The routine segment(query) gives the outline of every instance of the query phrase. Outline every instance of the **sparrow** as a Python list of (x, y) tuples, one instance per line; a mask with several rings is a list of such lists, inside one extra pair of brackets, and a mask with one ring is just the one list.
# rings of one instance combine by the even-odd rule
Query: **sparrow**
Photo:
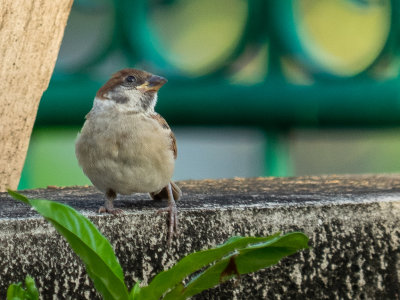
[(168, 207), (161, 211), (169, 211), (169, 244), (172, 236), (177, 232), (177, 212), (176, 201), (180, 199), (182, 195), (180, 188), (171, 180), (177, 155), (177, 148), (176, 139), (165, 119), (154, 110), (158, 98), (157, 93), (162, 86), (168, 81), (164, 78), (139, 69), (127, 68), (117, 72), (99, 89), (94, 99), (93, 107), (86, 116), (84, 124), (77, 138), (75, 146), (76, 157), (83, 171), (97, 189), (105, 194), (105, 203), (99, 210), (100, 214), (106, 212), (113, 214), (121, 214), (122, 210), (114, 208), (113, 202), (118, 194), (127, 195), (135, 193), (149, 193), (152, 200), (168, 200)]

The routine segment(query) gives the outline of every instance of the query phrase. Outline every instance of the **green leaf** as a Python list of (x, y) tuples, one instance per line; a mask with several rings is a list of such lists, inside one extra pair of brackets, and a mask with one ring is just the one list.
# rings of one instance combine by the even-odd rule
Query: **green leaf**
[(25, 280), (25, 284), (26, 288), (25, 289), (22, 287), (22, 283), (20, 282), (16, 284), (11, 284), (8, 289), (7, 292), (7, 300), (38, 300), (39, 298), (39, 293), (35, 285), (33, 278), (28, 275)]
[(137, 299), (137, 298), (139, 294), (141, 289), (140, 286), (140, 281), (138, 281), (134, 286), (130, 292), (129, 297), (130, 300), (133, 300)]
[[(302, 249), (308, 248), (308, 237), (302, 233), (294, 232), (282, 236), (276, 237), (266, 242), (260, 243), (238, 250), (214, 264), (198, 276), (194, 278), (187, 284), (179, 295), (175, 294), (173, 299), (185, 299), (228, 280), (234, 277), (238, 277), (243, 274), (251, 273), (278, 263), (283, 258), (293, 254)], [(175, 292), (173, 289), (171, 292)]]
[(25, 280), (26, 292), (27, 295), (29, 296), (28, 299), (33, 300), (38, 300), (39, 298), (39, 292), (36, 287), (34, 279), (30, 276), (28, 275)]
[(15, 192), (9, 194), (16, 199), (25, 202), (25, 200), (53, 225), (56, 229), (68, 242), (73, 250), (81, 259), (84, 263), (88, 274), (93, 281), (96, 288), (103, 296), (104, 299), (129, 299), (128, 291), (124, 281), (123, 271), (109, 242), (88, 219), (69, 206), (59, 203), (42, 199), (29, 199)]
[(19, 283), (13, 284), (10, 285), (7, 290), (7, 300), (23, 300), (24, 298), (25, 292), (23, 288), (22, 289), (22, 284), (20, 281)]
[(24, 202), (24, 203), (29, 205), (29, 199), (23, 195), (9, 189), (7, 189), (9, 195), (13, 197), (13, 198), (22, 202)]
[(169, 290), (174, 288), (178, 284), (185, 278), (194, 272), (199, 270), (213, 262), (222, 258), (237, 249), (241, 249), (251, 244), (263, 242), (276, 238), (280, 233), (267, 237), (239, 237), (241, 236), (232, 237), (223, 244), (213, 249), (205, 250), (190, 254), (185, 257), (169, 270), (159, 273), (151, 282), (147, 287), (143, 287), (139, 295), (139, 299), (158, 299)]
[(163, 299), (164, 300), (172, 300), (179, 299), (181, 298), (183, 293), (184, 293), (184, 285), (181, 283), (180, 283), (177, 285), (171, 290), (167, 293)]

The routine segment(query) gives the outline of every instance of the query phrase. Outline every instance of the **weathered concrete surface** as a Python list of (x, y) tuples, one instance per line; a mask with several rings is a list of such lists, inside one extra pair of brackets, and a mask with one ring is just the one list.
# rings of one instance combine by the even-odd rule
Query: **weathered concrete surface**
[[(186, 254), (222, 243), (231, 235), (266, 235), (279, 231), (286, 232), (296, 230), (303, 231), (310, 236), (312, 248), (288, 258), (276, 266), (241, 278), (240, 285), (234, 286), (231, 281), (218, 288), (205, 292), (195, 299), (400, 299), (400, 175), (383, 175), (378, 176), (338, 176), (291, 178), (266, 178), (188, 181), (180, 182), (185, 197), (178, 203), (181, 234), (169, 251), (166, 247), (166, 215), (156, 215), (157, 208), (162, 207), (164, 203), (149, 201), (147, 195), (123, 197), (116, 201), (116, 206), (128, 211), (124, 216), (97, 215), (96, 211), (103, 201), (103, 196), (92, 188), (73, 187), (69, 188), (26, 191), (25, 195), (54, 199), (71, 205), (90, 217), (100, 229), (112, 242), (126, 275), (129, 287), (135, 279), (146, 282), (162, 269), (167, 268)], [(24, 205), (12, 200), (5, 194), (0, 194), (0, 298), (4, 298), (5, 290), (9, 283), (23, 279), (27, 273), (36, 278), (44, 299), (98, 299), (82, 265), (66, 244), (45, 221)]]

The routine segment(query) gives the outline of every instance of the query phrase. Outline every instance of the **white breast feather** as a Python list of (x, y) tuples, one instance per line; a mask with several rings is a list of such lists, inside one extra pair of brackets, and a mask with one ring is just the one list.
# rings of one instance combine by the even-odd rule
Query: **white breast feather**
[(120, 194), (131, 194), (137, 192), (157, 192), (169, 183), (173, 174), (174, 166), (174, 161), (169, 133), (153, 119), (142, 113), (135, 113), (127, 107), (122, 107), (114, 102), (95, 99), (93, 108), (88, 117), (76, 142), (76, 152), (79, 163), (85, 173), (96, 187), (105, 193), (107, 189), (111, 189)]

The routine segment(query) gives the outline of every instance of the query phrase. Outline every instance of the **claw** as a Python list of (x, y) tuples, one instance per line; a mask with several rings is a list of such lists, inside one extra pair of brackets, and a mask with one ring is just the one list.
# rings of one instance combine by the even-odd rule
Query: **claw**
[(124, 214), (124, 211), (122, 209), (116, 208), (107, 208), (103, 206), (101, 206), (98, 211), (100, 213), (109, 213), (113, 215), (117, 215)]
[(124, 212), (122, 209), (114, 208), (113, 201), (116, 197), (117, 196), (114, 190), (109, 189), (106, 193), (106, 198), (104, 206), (101, 206), (98, 211), (100, 213), (109, 213), (115, 215), (124, 214)]
[(177, 209), (175, 201), (172, 193), (171, 184), (168, 184), (167, 188), (168, 194), (168, 207), (157, 210), (157, 214), (159, 214), (166, 211), (169, 213), (168, 236), (167, 245), (170, 246), (172, 241), (173, 236), (177, 236), (178, 232), (178, 222)]

